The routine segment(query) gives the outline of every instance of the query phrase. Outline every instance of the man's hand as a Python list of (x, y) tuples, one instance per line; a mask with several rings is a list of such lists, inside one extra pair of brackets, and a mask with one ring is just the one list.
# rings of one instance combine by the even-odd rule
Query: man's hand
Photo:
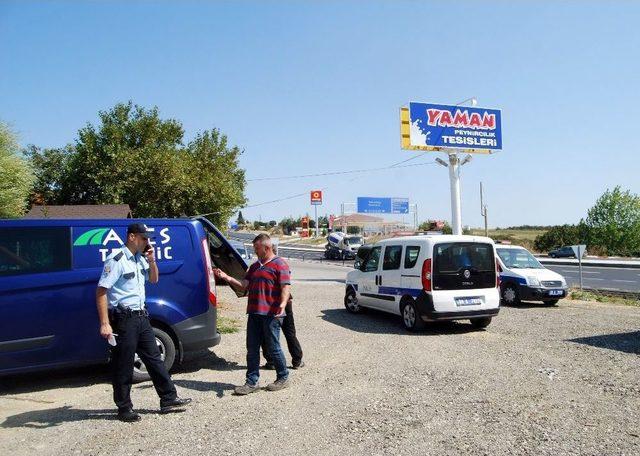
[(220, 269), (219, 268), (215, 268), (213, 269), (214, 275), (217, 279), (218, 278), (228, 281), (229, 277), (229, 276)]
[(107, 339), (111, 336), (112, 332), (112, 328), (110, 324), (108, 323), (102, 323), (100, 327), (100, 334), (103, 338)]
[(286, 305), (286, 301), (285, 303), (281, 304), (275, 317), (282, 317), (286, 315), (285, 309)]

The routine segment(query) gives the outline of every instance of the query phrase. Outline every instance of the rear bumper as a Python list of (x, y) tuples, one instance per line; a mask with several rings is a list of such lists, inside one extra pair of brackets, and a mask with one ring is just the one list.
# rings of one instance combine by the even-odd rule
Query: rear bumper
[(499, 311), (499, 307), (484, 309), (472, 309), (460, 311), (439, 312), (434, 309), (433, 301), (431, 296), (423, 291), (419, 295), (416, 300), (417, 309), (423, 321), (432, 321), (451, 320), (475, 318), (491, 317), (498, 315)]
[[(532, 287), (525, 285), (520, 284), (518, 292), (519, 290), (520, 299), (525, 300), (543, 300), (541, 301), (549, 300), (553, 300), (565, 298), (567, 295), (567, 289), (558, 287), (559, 288), (548, 289), (544, 288)], [(555, 295), (550, 295), (551, 290), (561, 290), (563, 294)]]
[(207, 311), (199, 315), (187, 319), (173, 326), (172, 329), (174, 330), (180, 344), (182, 352), (194, 351), (218, 345), (221, 340), (221, 336), (217, 329), (217, 309), (210, 305)]

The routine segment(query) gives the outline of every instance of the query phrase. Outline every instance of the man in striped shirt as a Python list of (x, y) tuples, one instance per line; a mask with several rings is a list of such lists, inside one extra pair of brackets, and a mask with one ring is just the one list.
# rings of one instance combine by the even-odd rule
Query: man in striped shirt
[(235, 394), (245, 395), (258, 390), (260, 359), (260, 350), (262, 342), (266, 341), (266, 346), (277, 373), (277, 380), (266, 387), (268, 391), (277, 391), (289, 386), (288, 371), (284, 354), (280, 346), (279, 337), (287, 303), (290, 295), (290, 269), (285, 260), (275, 255), (270, 237), (266, 234), (259, 234), (253, 241), (253, 245), (258, 261), (251, 265), (242, 281), (236, 280), (219, 269), (214, 270), (215, 276), (248, 291), (247, 320), (247, 366), (246, 383), (235, 388)]

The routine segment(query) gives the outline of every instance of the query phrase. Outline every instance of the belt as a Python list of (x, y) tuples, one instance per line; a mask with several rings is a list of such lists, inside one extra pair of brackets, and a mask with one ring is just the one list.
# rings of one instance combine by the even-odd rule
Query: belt
[(149, 315), (147, 310), (146, 309), (138, 310), (133, 310), (126, 308), (117, 308), (110, 311), (117, 316), (147, 316)]

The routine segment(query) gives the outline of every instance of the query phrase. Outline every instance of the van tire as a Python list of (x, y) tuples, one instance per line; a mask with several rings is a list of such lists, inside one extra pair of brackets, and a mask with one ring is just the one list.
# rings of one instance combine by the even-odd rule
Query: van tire
[(349, 288), (345, 294), (344, 303), (345, 307), (348, 312), (353, 314), (357, 314), (362, 312), (362, 307), (358, 303), (357, 296), (355, 292), (352, 288)]
[(410, 331), (417, 331), (425, 328), (425, 323), (422, 319), (415, 303), (413, 299), (409, 298), (402, 301), (401, 304), (401, 311), (402, 321), (405, 328)]
[(482, 318), (475, 318), (470, 320), (470, 321), (472, 325), (475, 329), (481, 329), (485, 328), (491, 323), (492, 319), (492, 317), (484, 317)]
[(501, 287), (501, 299), (504, 306), (514, 306), (520, 304), (520, 300), (518, 288), (515, 284), (511, 282), (506, 282)]
[[(164, 356), (164, 364), (167, 370), (170, 371), (174, 364), (176, 357), (176, 349), (175, 344), (171, 336), (161, 329), (153, 326), (153, 330), (162, 356)], [(144, 365), (136, 356), (136, 365), (134, 366), (133, 377), (133, 383), (138, 383), (149, 380), (150, 377)]]

